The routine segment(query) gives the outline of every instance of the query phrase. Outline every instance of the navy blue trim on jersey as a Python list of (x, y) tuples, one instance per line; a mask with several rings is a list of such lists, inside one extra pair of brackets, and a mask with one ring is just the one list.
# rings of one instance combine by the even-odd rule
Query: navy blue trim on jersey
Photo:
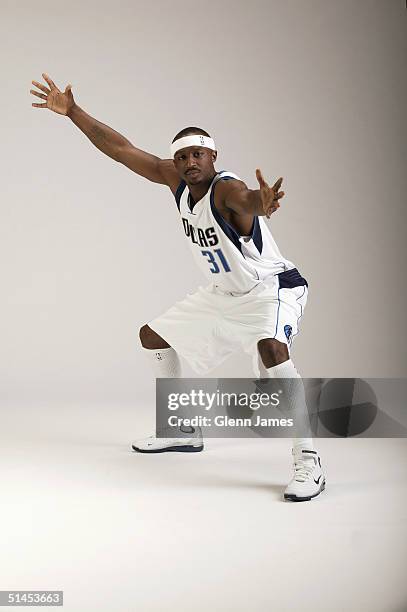
[[(240, 237), (237, 231), (225, 220), (217, 209), (214, 202), (214, 187), (216, 186), (216, 182), (211, 188), (210, 201), (211, 210), (214, 217), (217, 222), (225, 234), (242, 254), (243, 255), (240, 241)], [(232, 177), (222, 177), (218, 180), (232, 180)]]
[(174, 196), (176, 201), (179, 212), (180, 212), (180, 205), (181, 197), (184, 191), (186, 186), (186, 182), (183, 180), (182, 180), (178, 187)]
[[(214, 186), (221, 180), (238, 180), (234, 177), (224, 176), (220, 176), (223, 171), (217, 174), (219, 176), (212, 188), (210, 199), (212, 212), (216, 220), (224, 232), (240, 251), (243, 255), (240, 240), (239, 241), (240, 235), (222, 216), (216, 208), (214, 201)], [(254, 216), (253, 223), (249, 236), (253, 241), (260, 255), (261, 255), (263, 246), (263, 239), (259, 220), (257, 216)]]
[(302, 277), (297, 269), (295, 268), (281, 273), (277, 274), (279, 281), (279, 289), (286, 288), (294, 288), (300, 286), (304, 286), (308, 287), (307, 281)]
[(193, 199), (190, 192), (189, 192), (187, 200), (187, 204), (190, 212), (194, 214), (193, 212), (194, 206), (195, 208), (196, 203)]
[(250, 235), (260, 255), (262, 253), (263, 243), (261, 229), (259, 220), (257, 216), (255, 216), (253, 222), (252, 230), (251, 231)]

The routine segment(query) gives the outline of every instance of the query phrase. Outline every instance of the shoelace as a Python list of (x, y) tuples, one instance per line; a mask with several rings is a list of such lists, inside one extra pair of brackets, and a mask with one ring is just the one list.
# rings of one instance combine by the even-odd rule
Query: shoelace
[(315, 463), (313, 459), (309, 460), (297, 459), (294, 463), (294, 468), (295, 472), (294, 479), (299, 482), (304, 482), (311, 477), (315, 467)]

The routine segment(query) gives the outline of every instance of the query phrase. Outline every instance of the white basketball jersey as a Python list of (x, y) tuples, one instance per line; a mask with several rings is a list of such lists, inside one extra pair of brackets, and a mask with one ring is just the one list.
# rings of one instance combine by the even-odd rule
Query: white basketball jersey
[(208, 279), (222, 291), (240, 294), (248, 292), (267, 278), (295, 268), (293, 263), (283, 258), (263, 218), (255, 216), (250, 236), (242, 236), (224, 219), (215, 206), (213, 189), (218, 180), (241, 179), (231, 172), (223, 171), (215, 176), (208, 191), (202, 199), (194, 203), (185, 182), (181, 182), (175, 196), (186, 236), (196, 262)]

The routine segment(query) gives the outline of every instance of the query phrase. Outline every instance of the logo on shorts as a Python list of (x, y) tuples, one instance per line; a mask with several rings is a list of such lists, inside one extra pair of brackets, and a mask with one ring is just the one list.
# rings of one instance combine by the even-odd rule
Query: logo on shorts
[(289, 325), (285, 325), (284, 328), (284, 332), (288, 342), (292, 341), (291, 340), (292, 334), (292, 327)]

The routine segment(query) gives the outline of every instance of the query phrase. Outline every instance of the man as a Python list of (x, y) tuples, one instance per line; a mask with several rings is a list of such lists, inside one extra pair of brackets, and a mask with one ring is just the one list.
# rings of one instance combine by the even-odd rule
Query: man
[[(178, 303), (161, 316), (140, 328), (141, 344), (153, 367), (157, 377), (181, 377), (179, 355), (183, 356), (199, 374), (204, 374), (216, 366), (240, 346), (250, 353), (259, 352), (262, 377), (278, 378), (286, 383), (291, 411), (299, 418), (307, 419), (303, 384), (291, 385), (292, 380), (300, 378), (289, 355), (289, 347), (298, 330), (298, 324), (306, 303), (308, 286), (292, 262), (283, 258), (268, 229), (263, 217), (269, 218), (278, 207), (284, 192), (280, 190), (282, 177), (270, 188), (259, 170), (255, 170), (260, 189), (251, 191), (234, 173), (216, 171), (214, 166), (217, 156), (215, 144), (207, 132), (199, 128), (187, 128), (178, 133), (171, 144), (171, 159), (161, 159), (134, 147), (126, 138), (88, 115), (75, 102), (69, 84), (62, 93), (47, 75), (42, 74), (47, 85), (33, 81), (38, 90), (31, 90), (32, 94), (42, 99), (43, 103), (33, 103), (33, 107), (46, 108), (69, 118), (99, 150), (148, 180), (168, 186), (175, 197), (187, 239), (195, 259), (210, 282), (209, 286)], [(304, 501), (316, 496), (326, 487), (320, 460), (311, 438), (293, 438), (294, 475), (284, 494), (285, 500)], [(204, 450), (200, 428), (192, 428), (184, 437), (168, 439), (152, 437), (134, 443), (133, 449), (140, 452), (157, 452), (172, 451), (195, 452)]]

